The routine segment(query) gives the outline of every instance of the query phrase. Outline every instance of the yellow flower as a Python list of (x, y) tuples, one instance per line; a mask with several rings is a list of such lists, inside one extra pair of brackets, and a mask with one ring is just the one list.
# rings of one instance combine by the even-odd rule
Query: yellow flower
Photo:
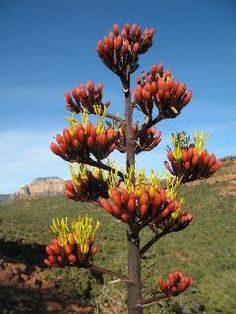
[(205, 142), (208, 140), (209, 136), (209, 134), (207, 133), (199, 132), (195, 132), (194, 135), (194, 141), (195, 147), (200, 155), (204, 149)]
[(83, 254), (87, 254), (89, 250), (89, 245), (93, 242), (95, 238), (95, 234), (101, 222), (97, 221), (93, 224), (93, 218), (87, 215), (85, 216), (80, 216), (76, 219), (71, 222), (71, 228), (69, 228), (68, 219), (67, 217), (63, 218), (57, 218), (53, 219), (51, 227), (52, 231), (56, 234), (60, 245), (63, 247), (68, 243), (72, 244), (71, 245), (76, 243), (79, 246), (80, 250)]
[(182, 148), (183, 148), (188, 145), (189, 139), (184, 131), (176, 134), (171, 134), (171, 139), (173, 146), (173, 154), (176, 160), (177, 160), (181, 159), (182, 155)]
[(53, 219), (51, 227), (52, 231), (56, 234), (60, 245), (63, 247), (67, 244), (68, 240), (69, 232), (68, 223), (68, 219), (66, 216), (65, 218), (58, 219), (60, 218)]
[(166, 195), (172, 200), (176, 198), (177, 194), (177, 189), (180, 184), (182, 178), (180, 177), (172, 177), (168, 175), (167, 174), (166, 181)]
[(74, 237), (76, 242), (79, 246), (80, 250), (83, 254), (87, 254), (89, 250), (89, 245), (94, 241), (95, 235), (96, 232), (101, 222), (97, 221), (94, 225), (93, 220), (93, 218), (87, 215), (85, 216), (78, 217), (78, 219), (73, 221), (71, 225), (72, 227)]

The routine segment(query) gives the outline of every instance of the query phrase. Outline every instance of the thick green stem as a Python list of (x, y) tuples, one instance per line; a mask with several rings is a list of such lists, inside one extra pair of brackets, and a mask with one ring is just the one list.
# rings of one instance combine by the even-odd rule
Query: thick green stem
[[(128, 284), (128, 314), (142, 314), (143, 312), (141, 307), (136, 307), (136, 305), (142, 297), (142, 291), (141, 268), (140, 241), (139, 236), (139, 232), (133, 230), (132, 231), (130, 227), (127, 231), (128, 255), (128, 275), (129, 279), (133, 281), (133, 284)], [(122, 79), (123, 86), (123, 90), (125, 95), (125, 124), (126, 146), (126, 167), (128, 172), (130, 167), (135, 167), (135, 140), (133, 132), (132, 121), (133, 107), (131, 103), (130, 80), (130, 71), (129, 66), (127, 68), (126, 77)], [(135, 179), (135, 175), (133, 173), (133, 183)]]

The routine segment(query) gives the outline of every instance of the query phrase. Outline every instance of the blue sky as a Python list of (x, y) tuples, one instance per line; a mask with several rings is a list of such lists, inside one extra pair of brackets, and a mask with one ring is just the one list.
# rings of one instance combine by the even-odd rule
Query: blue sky
[[(186, 130), (190, 132), (197, 130), (208, 131), (211, 136), (207, 145), (208, 150), (220, 157), (236, 154), (236, 110), (235, 106), (236, 92), (236, 2), (232, 0), (184, 0), (154, 1), (148, 0), (116, 1), (42, 0), (38, 1), (22, 0), (0, 0), (0, 129), (1, 133), (0, 150), (0, 193), (10, 193), (37, 177), (46, 176), (60, 176), (64, 178), (68, 177), (68, 165), (50, 152), (48, 147), (54, 135), (62, 130), (66, 123), (64, 117), (68, 115), (64, 105), (63, 94), (73, 87), (90, 79), (104, 84), (104, 97), (110, 100), (114, 113), (124, 109), (119, 80), (114, 74), (108, 71), (97, 56), (95, 48), (97, 41), (109, 32), (114, 22), (122, 25), (127, 22), (132, 23), (136, 22), (143, 27), (152, 27), (156, 29), (155, 42), (149, 52), (140, 58), (140, 67), (132, 77), (136, 78), (143, 70), (148, 70), (152, 64), (164, 63), (165, 68), (170, 68), (175, 78), (186, 83), (193, 92), (193, 98), (191, 102), (176, 119), (163, 121), (158, 127), (163, 133), (163, 143), (153, 152), (140, 155), (138, 159), (138, 168), (151, 166), (160, 171), (165, 154), (165, 148), (169, 141), (169, 134), (174, 131)], [(115, 154), (114, 157), (122, 164), (123, 158)]]

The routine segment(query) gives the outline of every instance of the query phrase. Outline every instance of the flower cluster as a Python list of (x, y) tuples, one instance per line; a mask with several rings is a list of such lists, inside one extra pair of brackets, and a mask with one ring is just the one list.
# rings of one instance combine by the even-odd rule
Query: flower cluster
[[(156, 130), (154, 126), (144, 130), (141, 134), (137, 139), (137, 134), (140, 129), (139, 128), (137, 123), (133, 125), (133, 132), (135, 139), (136, 137), (135, 146), (135, 153), (138, 154), (143, 151), (149, 151), (151, 150), (159, 144), (161, 140), (161, 132), (157, 130)], [(119, 137), (117, 138), (116, 147), (120, 152), (125, 153), (126, 151), (126, 143), (125, 130), (123, 125), (119, 130)]]
[(70, 165), (70, 169), (72, 180), (64, 181), (65, 191), (65, 196), (70, 199), (77, 201), (97, 201), (100, 196), (107, 198), (108, 196), (108, 185), (105, 172), (100, 169), (92, 167), (87, 166), (82, 164), (77, 164), (77, 171)]
[(208, 137), (207, 135), (199, 132), (195, 132), (192, 143), (190, 143), (191, 139), (187, 136), (185, 132), (181, 132), (183, 133), (172, 134), (171, 139), (172, 139), (173, 149), (168, 148), (167, 156), (170, 162), (165, 161), (165, 166), (173, 176), (181, 177), (182, 182), (187, 182), (199, 179), (208, 178), (217, 171), (220, 167), (222, 163), (220, 160), (217, 160), (214, 154), (209, 154), (207, 150), (203, 148)]
[(51, 143), (50, 148), (54, 154), (58, 155), (65, 160), (73, 162), (73, 161), (84, 162), (89, 158), (91, 153), (97, 160), (101, 160), (108, 157), (111, 152), (115, 149), (115, 142), (117, 138), (118, 134), (116, 130), (112, 127), (105, 128), (103, 121), (98, 122), (96, 126), (89, 122), (86, 114), (84, 114), (84, 122), (80, 123), (72, 121), (69, 129), (65, 128), (62, 135), (58, 134), (56, 138), (57, 143), (53, 142)]
[(68, 91), (64, 96), (66, 104), (66, 108), (70, 111), (74, 113), (79, 113), (85, 110), (89, 112), (90, 113), (97, 114), (96, 109), (100, 110), (100, 114), (106, 112), (106, 110), (110, 104), (110, 102), (108, 101), (104, 103), (102, 101), (103, 84), (99, 83), (96, 88), (91, 80), (87, 82), (86, 86), (83, 84), (78, 85), (77, 87), (72, 90), (71, 95)]
[(138, 67), (138, 60), (139, 54), (143, 54), (152, 46), (154, 31), (154, 29), (145, 29), (143, 33), (140, 27), (135, 24), (131, 25), (125, 24), (122, 30), (120, 31), (118, 24), (114, 24), (111, 32), (102, 40), (98, 41), (96, 49), (100, 58), (101, 58), (104, 64), (115, 73), (120, 76), (124, 76), (126, 71), (127, 66), (130, 65), (130, 73), (134, 72)]
[(159, 232), (163, 230), (167, 232), (178, 231), (188, 226), (193, 219), (192, 214), (188, 213), (181, 208), (183, 201), (175, 199), (177, 194), (176, 189), (179, 183), (174, 177), (174, 179), (168, 178), (166, 188), (161, 188), (156, 174), (153, 171), (150, 176), (149, 183), (146, 182), (144, 171), (139, 174), (135, 184), (130, 183), (132, 175), (130, 170), (123, 185), (119, 187), (117, 187), (110, 185), (109, 192), (111, 202), (104, 198), (100, 198), (100, 204), (108, 213), (126, 223), (134, 225), (135, 224), (142, 228), (149, 225), (154, 232)]
[(191, 277), (190, 279), (189, 277), (182, 275), (184, 274), (180, 271), (174, 271), (169, 274), (169, 277), (166, 281), (162, 279), (159, 280), (159, 285), (161, 292), (162, 292), (168, 296), (176, 296), (180, 294), (186, 290), (192, 283)]
[(48, 266), (53, 267), (61, 267), (70, 266), (85, 267), (91, 257), (96, 254), (97, 248), (93, 244), (95, 239), (95, 235), (96, 231), (99, 226), (99, 222), (93, 223), (93, 218), (89, 218), (86, 214), (86, 216), (82, 216), (75, 220), (69, 225), (67, 217), (59, 219), (53, 219), (51, 227), (52, 231), (56, 234), (57, 238), (53, 239), (50, 244), (46, 246), (46, 252), (48, 256), (44, 259), (44, 263)]
[(191, 99), (192, 95), (191, 91), (187, 90), (185, 83), (180, 83), (174, 79), (169, 70), (163, 72), (163, 65), (153, 65), (149, 73), (143, 72), (140, 78), (137, 79), (137, 84), (136, 88), (133, 92), (133, 96), (141, 111), (150, 119), (152, 118), (152, 114), (154, 105), (158, 108), (159, 114), (166, 118), (175, 118), (180, 112), (184, 106), (186, 106)]

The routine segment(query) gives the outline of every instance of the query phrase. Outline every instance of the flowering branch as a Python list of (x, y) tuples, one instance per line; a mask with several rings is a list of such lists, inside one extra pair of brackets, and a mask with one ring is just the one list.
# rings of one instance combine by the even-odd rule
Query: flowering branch
[(151, 246), (165, 235), (169, 233), (165, 230), (164, 229), (161, 233), (157, 234), (150, 240), (144, 245), (140, 251), (140, 254), (142, 258), (143, 258), (143, 257), (146, 252)]
[[(121, 118), (108, 112), (110, 101), (103, 101), (103, 85), (99, 82), (96, 87), (91, 80), (74, 88), (65, 94), (66, 108), (74, 114), (68, 121), (70, 125), (61, 134), (57, 134), (50, 146), (51, 151), (66, 161), (77, 163), (77, 169), (71, 168), (72, 180), (65, 181), (65, 196), (76, 201), (85, 201), (100, 205), (111, 215), (127, 225), (128, 259), (127, 276), (92, 264), (93, 257), (97, 252), (97, 248), (94, 244), (96, 231), (100, 221), (94, 222), (93, 218), (86, 215), (69, 222), (67, 217), (54, 219), (51, 228), (56, 236), (46, 247), (47, 254), (44, 263), (50, 267), (64, 267), (73, 266), (89, 270), (95, 274), (106, 274), (128, 283), (128, 314), (143, 314), (142, 308), (158, 302), (163, 299), (183, 293), (192, 283), (192, 279), (178, 270), (170, 273), (168, 278), (159, 280), (160, 290), (156, 296), (144, 299), (142, 295), (141, 260), (148, 249), (166, 234), (183, 230), (193, 222), (193, 215), (183, 208), (184, 199), (177, 196), (177, 189), (180, 183), (187, 182), (210, 177), (221, 165), (221, 161), (216, 159), (214, 154), (210, 154), (203, 148), (206, 138), (205, 134), (195, 133), (193, 143), (189, 143), (189, 138), (183, 133), (172, 134), (173, 149), (168, 147), (165, 166), (173, 177), (167, 178), (166, 186), (162, 185), (156, 173), (152, 171), (148, 181), (143, 171), (135, 175), (135, 156), (141, 152), (152, 150), (161, 141), (161, 133), (153, 126), (162, 120), (176, 118), (192, 98), (192, 92), (188, 90), (185, 83), (180, 83), (174, 79), (169, 69), (164, 71), (162, 64), (152, 66), (149, 72), (142, 72), (141, 77), (137, 78), (137, 86), (133, 92), (134, 102), (131, 98), (130, 81), (131, 75), (139, 66), (139, 56), (147, 52), (152, 45), (154, 32), (152, 28), (143, 30), (137, 25), (125, 24), (122, 30), (115, 23), (110, 33), (97, 43), (96, 50), (103, 63), (121, 79), (125, 101), (125, 116)], [(101, 161), (108, 157), (115, 149), (126, 154), (126, 174), (118, 170), (114, 164), (105, 164)], [(139, 233), (145, 227), (149, 227), (155, 234), (141, 249)], [(133, 124), (133, 109), (141, 111), (146, 120), (139, 129), (138, 121)], [(92, 124), (89, 120), (89, 114), (97, 115), (97, 125)], [(81, 114), (83, 122), (79, 123), (75, 118), (75, 114)], [(105, 121), (106, 117), (113, 121)]]
[(115, 277), (121, 279), (121, 281), (123, 281), (129, 283), (133, 283), (133, 281), (131, 281), (128, 277), (117, 272), (112, 271), (92, 264), (88, 267), (91, 272), (97, 273), (101, 273), (109, 275), (113, 277)]
[(136, 306), (136, 307), (140, 307), (143, 308), (154, 304), (161, 301), (162, 300), (166, 298), (169, 298), (169, 296), (163, 293), (162, 293), (158, 295), (157, 296), (148, 298), (146, 299), (142, 299)]
[(111, 119), (116, 122), (121, 123), (121, 124), (124, 123), (124, 119), (121, 118), (117, 116), (107, 112), (106, 115), (106, 117)]
[(165, 118), (159, 113), (153, 120), (149, 120), (148, 123), (144, 123), (139, 131), (137, 132), (136, 137), (137, 138), (139, 138), (145, 131), (153, 126)]
[(119, 170), (117, 171), (112, 167), (108, 165), (104, 164), (100, 161), (96, 161), (90, 158), (86, 160), (86, 164), (105, 170), (110, 171), (108, 172), (113, 172), (113, 173), (117, 172), (117, 174), (123, 181), (124, 179), (124, 174), (120, 171)]

